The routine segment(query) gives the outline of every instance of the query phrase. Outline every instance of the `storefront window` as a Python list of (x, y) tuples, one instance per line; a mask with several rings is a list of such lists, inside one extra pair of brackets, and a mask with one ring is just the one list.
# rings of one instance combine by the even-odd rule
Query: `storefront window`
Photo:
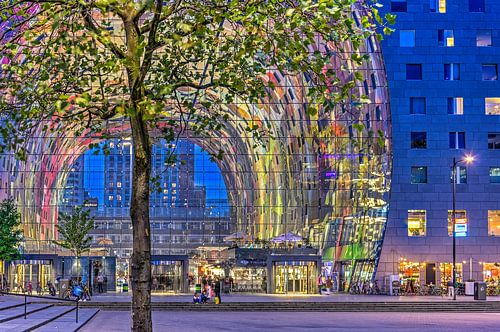
[(483, 263), (483, 267), (484, 281), (488, 283), (497, 283), (500, 277), (500, 263)]
[[(464, 210), (456, 210), (455, 213), (455, 228), (456, 236), (458, 237), (462, 237), (467, 236), (468, 226), (468, 221), (466, 215), (466, 211)], [(453, 220), (452, 215), (453, 217), (453, 213), (452, 210), (448, 210), (448, 235), (451, 236), (453, 235), (452, 230)]]
[[(442, 286), (446, 286), (448, 282), (448, 281), (452, 280), (453, 270), (453, 264), (451, 263), (440, 263), (439, 266), (441, 278), (440, 277), (441, 284)], [(462, 263), (457, 263), (456, 266), (456, 281), (461, 284), (463, 277), (462, 279), (463, 275)]]
[(488, 213), (488, 234), (491, 236), (500, 236), (500, 210), (489, 210)]
[(412, 279), (411, 280), (419, 282), (420, 280), (420, 266), (421, 264), (417, 262), (409, 262), (404, 259), (400, 261), (400, 269), (399, 267), (400, 278), (404, 281)]
[(408, 236), (425, 236), (426, 234), (426, 210), (409, 210), (408, 213)]
[(233, 282), (232, 287), (233, 287), (232, 291), (239, 292), (265, 292), (267, 287), (266, 273), (266, 269), (263, 267), (236, 267), (231, 270), (231, 277)]

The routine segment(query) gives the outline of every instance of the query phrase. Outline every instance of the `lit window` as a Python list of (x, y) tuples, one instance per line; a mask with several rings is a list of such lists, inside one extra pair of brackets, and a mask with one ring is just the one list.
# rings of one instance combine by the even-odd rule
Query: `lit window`
[(171, 185), (172, 188), (175, 188), (177, 185), (174, 181)]
[(426, 112), (426, 99), (423, 97), (410, 97), (410, 114), (425, 114)]
[(446, 0), (430, 0), (430, 12), (445, 13), (446, 13)]
[(427, 167), (425, 166), (415, 166), (411, 167), (411, 183), (414, 184), (418, 184), (427, 183)]
[(490, 183), (500, 183), (500, 167), (490, 167), (489, 172)]
[[(467, 227), (468, 221), (466, 215), (466, 211), (464, 210), (455, 210), (455, 232), (457, 237), (464, 236), (468, 235), (467, 234)], [(452, 215), (453, 217), (453, 212), (452, 210), (448, 210), (448, 235), (451, 236), (453, 235), (452, 230), (453, 220)]]
[(477, 30), (476, 41), (476, 46), (479, 47), (488, 47), (492, 46), (492, 34), (491, 30)]
[(485, 81), (494, 81), (498, 80), (498, 73), (497, 64), (482, 64), (482, 80)]
[(488, 234), (491, 236), (500, 236), (500, 210), (489, 210), (488, 213)]
[(408, 236), (415, 237), (421, 236), (425, 236), (426, 234), (426, 210), (408, 210)]
[(406, 12), (407, 10), (407, 1), (405, 0), (391, 0), (391, 11), (394, 12)]
[(411, 132), (411, 148), (414, 149), (426, 149), (427, 147), (427, 139), (426, 132)]
[(460, 80), (460, 64), (454, 63), (450, 63), (452, 64), (444, 64), (444, 80)]
[(449, 135), (449, 148), (452, 149), (465, 149), (465, 132), (450, 132)]
[(448, 114), (455, 115), (463, 115), (463, 98), (461, 97), (448, 97), (447, 100), (447, 108)]
[(439, 30), (438, 31), (438, 46), (445, 47), (453, 47), (454, 45), (454, 35), (453, 30), (445, 30), (441, 29)]
[(117, 182), (117, 188), (121, 188), (122, 187), (122, 183), (121, 182)]
[(415, 45), (415, 30), (401, 30), (399, 31), (400, 37), (400, 47), (414, 47)]
[(491, 98), (485, 98), (485, 113), (488, 115), (500, 115), (500, 97), (495, 97)]
[(469, 12), (485, 12), (485, 0), (469, 0)]
[(113, 198), (115, 198), (111, 195), (109, 195), (108, 198), (109, 201), (113, 201)]
[[(467, 182), (467, 170), (465, 166), (456, 166), (456, 184), (466, 184)], [(450, 173), (450, 182), (454, 181), (453, 180), (453, 168), (451, 168)]]
[(420, 64), (406, 64), (406, 79), (409, 80), (422, 80), (422, 65)]
[(117, 195), (117, 200), (120, 201), (122, 200), (122, 196), (121, 195)]
[(168, 189), (164, 189), (163, 192), (166, 196), (168, 193)]

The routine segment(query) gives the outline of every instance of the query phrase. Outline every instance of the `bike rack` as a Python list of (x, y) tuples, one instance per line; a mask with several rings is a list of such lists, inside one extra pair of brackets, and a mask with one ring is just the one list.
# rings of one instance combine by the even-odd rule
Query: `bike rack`
[(27, 299), (28, 297), (32, 298), (36, 298), (50, 300), (62, 302), (72, 302), (76, 303), (76, 322), (78, 325), (79, 317), (79, 302), (78, 300), (74, 300), (61, 298), (48, 297), (36, 295), (32, 295), (15, 293), (0, 291), (0, 294), (16, 296), (24, 296), (24, 319), (27, 319), (27, 303), (28, 305)]

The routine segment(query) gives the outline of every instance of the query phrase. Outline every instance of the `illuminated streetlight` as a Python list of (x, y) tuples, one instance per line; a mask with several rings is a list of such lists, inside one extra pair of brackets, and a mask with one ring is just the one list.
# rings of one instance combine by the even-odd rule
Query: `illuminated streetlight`
[(456, 224), (456, 191), (457, 175), (456, 168), (457, 170), (457, 165), (461, 163), (470, 164), (475, 160), (474, 156), (469, 154), (461, 159), (457, 160), (454, 156), (453, 160), (452, 173), (452, 233), (453, 239), (452, 243), (453, 247), (453, 269), (452, 273), (453, 291), (453, 300), (456, 300), (456, 256), (456, 228), (455, 230)]

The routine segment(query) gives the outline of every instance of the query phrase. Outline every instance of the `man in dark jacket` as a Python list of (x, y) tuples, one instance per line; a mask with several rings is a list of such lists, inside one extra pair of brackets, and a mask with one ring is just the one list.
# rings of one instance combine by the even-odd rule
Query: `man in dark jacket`
[(217, 278), (215, 281), (214, 289), (215, 295), (219, 299), (219, 303), (221, 303), (221, 281)]

